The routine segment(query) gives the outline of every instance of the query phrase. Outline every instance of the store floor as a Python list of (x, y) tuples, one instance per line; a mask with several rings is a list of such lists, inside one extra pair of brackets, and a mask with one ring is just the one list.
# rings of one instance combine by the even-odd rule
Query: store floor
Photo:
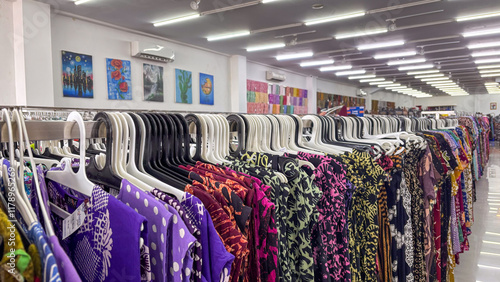
[(474, 224), (472, 228), (472, 234), (469, 238), (470, 248), (468, 252), (460, 255), (460, 263), (457, 267), (455, 273), (455, 282), (495, 282), (500, 281), (500, 143), (498, 142), (491, 143), (490, 160), (485, 174), (477, 183), (476, 189), (477, 193), (477, 201), (474, 205)]

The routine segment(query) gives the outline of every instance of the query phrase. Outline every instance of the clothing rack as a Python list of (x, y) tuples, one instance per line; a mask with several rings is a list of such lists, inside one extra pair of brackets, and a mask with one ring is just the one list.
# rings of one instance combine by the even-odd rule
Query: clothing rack
[[(26, 127), (30, 140), (35, 141), (61, 140), (78, 139), (80, 134), (78, 126), (75, 122), (59, 121), (29, 120), (25, 121)], [(86, 121), (85, 123), (86, 136), (89, 138), (101, 138), (105, 137), (105, 128), (101, 127), (96, 135), (93, 129), (97, 122), (93, 121)], [(5, 122), (0, 121), (0, 142), (9, 142), (8, 135), (8, 128)], [(19, 133), (17, 123), (12, 123), (13, 136), (14, 142), (18, 142)]]

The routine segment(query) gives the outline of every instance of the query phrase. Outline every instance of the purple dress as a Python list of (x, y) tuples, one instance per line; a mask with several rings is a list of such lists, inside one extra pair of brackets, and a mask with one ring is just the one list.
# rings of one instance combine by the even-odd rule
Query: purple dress
[(151, 269), (152, 275), (152, 280), (157, 281), (169, 281), (167, 277), (168, 270), (165, 266), (168, 265), (168, 255), (171, 251), (167, 248), (168, 244), (167, 238), (168, 236), (168, 226), (172, 219), (172, 213), (162, 204), (153, 197), (135, 186), (125, 179), (122, 182), (122, 187), (117, 198), (140, 214), (147, 218), (148, 222), (148, 243), (150, 254)]
[(201, 234), (202, 256), (202, 274), (201, 281), (219, 281), (223, 278), (229, 278), (229, 274), (231, 271), (231, 265), (234, 259), (233, 255), (227, 251), (219, 235), (215, 229), (211, 218), (201, 201), (197, 198), (189, 193), (185, 193), (181, 203), (188, 215), (198, 228)]

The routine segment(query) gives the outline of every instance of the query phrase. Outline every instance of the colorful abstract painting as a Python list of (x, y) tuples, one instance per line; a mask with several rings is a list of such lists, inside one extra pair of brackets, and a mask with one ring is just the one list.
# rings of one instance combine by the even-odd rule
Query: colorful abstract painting
[(146, 101), (163, 102), (164, 98), (163, 71), (163, 67), (155, 65), (143, 64), (143, 77), (144, 99)]
[(178, 69), (175, 69), (176, 85), (176, 103), (181, 103), (192, 104), (192, 73), (189, 71), (182, 70)]
[(62, 51), (62, 72), (63, 94), (64, 97), (89, 98), (93, 98), (93, 71), (92, 56), (83, 54), (75, 53), (67, 51)]
[(113, 100), (132, 100), (131, 76), (131, 72), (130, 61), (124, 60), (112, 59), (106, 58), (107, 73), (108, 93), (108, 99)]
[(214, 105), (214, 79), (212, 75), (204, 74), (205, 73), (200, 73), (200, 104), (210, 105)]

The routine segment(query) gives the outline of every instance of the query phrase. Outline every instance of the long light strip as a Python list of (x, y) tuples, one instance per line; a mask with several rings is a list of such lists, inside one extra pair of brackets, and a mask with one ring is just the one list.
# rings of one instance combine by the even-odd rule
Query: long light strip
[(452, 85), (456, 85), (456, 83), (452, 82), (444, 82), (440, 83), (428, 83), (432, 86), (445, 86)]
[(381, 81), (385, 81), (385, 79), (383, 78), (374, 78), (372, 79), (363, 79), (359, 81), (362, 83), (372, 82)]
[(77, 5), (79, 5), (90, 1), (92, 0), (77, 0), (79, 1), (75, 1), (74, 4)]
[(489, 232), (485, 232), (485, 234), (490, 235), (500, 236), (500, 233)]
[(334, 36), (336, 40), (358, 37), (371, 35), (385, 33), (389, 31), (385, 28), (383, 29), (379, 29), (368, 31), (359, 32), (349, 33), (344, 33), (338, 34)]
[(336, 66), (331, 66), (319, 68), (321, 72), (330, 71), (345, 70), (352, 69), (352, 66), (350, 65), (340, 65)]
[(431, 64), (426, 64), (422, 65), (415, 65), (400, 67), (397, 69), (400, 71), (411, 70), (426, 69), (431, 68), (434, 66)]
[(323, 18), (306, 21), (304, 24), (307, 26), (312, 25), (324, 23), (329, 22), (342, 20), (351, 18), (360, 17), (364, 16), (366, 13), (365, 11), (357, 11), (359, 12), (355, 12), (347, 14), (346, 14), (330, 17)]
[(473, 20), (480, 19), (488, 18), (493, 17), (500, 16), (500, 11), (496, 11), (498, 12), (494, 12), (479, 14), (466, 16), (458, 17), (456, 19), (457, 22)]
[(386, 89), (391, 90), (406, 89), (408, 88), (405, 86), (396, 86), (394, 87), (385, 87)]
[(475, 64), (479, 64), (494, 63), (500, 62), (500, 58), (494, 58), (492, 59), (487, 59), (477, 60), (476, 59)]
[(389, 61), (388, 60), (387, 65), (391, 66), (394, 65), (402, 65), (407, 64), (422, 63), (426, 61), (426, 59), (424, 58), (418, 58), (417, 59), (403, 60)]
[(380, 85), (389, 84), (393, 84), (393, 82), (391, 81), (382, 81), (380, 82), (371, 82), (368, 84), (373, 85)]
[(498, 73), (494, 73), (482, 74), (481, 77), (500, 77), (500, 72)]
[(482, 268), (493, 269), (500, 270), (500, 267), (491, 266), (483, 265), (478, 264), (478, 267)]
[(409, 72), (406, 74), (411, 75), (415, 75), (426, 74), (439, 73), (439, 70), (424, 70), (426, 71), (421, 71)]
[(398, 83), (394, 83), (392, 84), (385, 84), (381, 86), (385, 88), (390, 87), (399, 87), (402, 85)]
[(245, 36), (250, 35), (250, 31), (243, 31), (239, 32), (226, 34), (224, 34), (208, 37), (207, 38), (208, 41), (213, 41), (227, 39), (232, 38)]
[(200, 14), (190, 14), (192, 15), (188, 15), (170, 19), (165, 20), (154, 23), (153, 25), (156, 27), (167, 25), (180, 22), (189, 20), (197, 18), (201, 16)]
[[(500, 256), (500, 254), (485, 252), (480, 252), (481, 255), (489, 255), (496, 256)], [(496, 212), (491, 212), (494, 213), (498, 213)]]
[(487, 69), (486, 70), (482, 70), (478, 71), (481, 73), (479, 74), (492, 73), (500, 72), (500, 69)]
[(483, 30), (466, 32), (461, 35), (464, 37), (473, 37), (487, 35), (496, 34), (500, 33), (500, 28), (495, 28), (493, 29), (485, 29)]
[(479, 43), (475, 43), (468, 45), (468, 48), (471, 49), (476, 49), (485, 48), (496, 47), (500, 46), (500, 41), (496, 41), (492, 42), (487, 42)]
[(415, 76), (416, 79), (429, 78), (439, 77), (443, 77), (444, 75), (445, 74), (437, 73), (439, 74), (435, 74), (423, 75)]
[(302, 67), (306, 67), (315, 66), (324, 65), (333, 64), (334, 62), (334, 60), (332, 59), (328, 59), (326, 60), (308, 61), (301, 62), (300, 65)]
[(294, 59), (311, 57), (315, 54), (314, 53), (309, 51), (309, 52), (294, 53), (288, 54), (284, 54), (276, 56), (277, 61)]
[(405, 51), (392, 53), (382, 54), (378, 54), (374, 56), (374, 59), (380, 59), (397, 58), (402, 57), (413, 56), (417, 54), (415, 50), (410, 50), (412, 51)]
[(366, 70), (354, 70), (350, 71), (346, 71), (340, 72), (335, 73), (336, 76), (342, 76), (353, 75), (362, 74), (366, 73)]
[(472, 57), (480, 57), (491, 56), (495, 56), (500, 55), (500, 50), (495, 50), (497, 51), (490, 51), (480, 52), (476, 52), (471, 54)]
[(489, 69), (496, 68), (500, 68), (500, 64), (496, 65), (488, 65), (478, 66), (477, 68), (481, 70), (482, 69)]
[(438, 77), (436, 78), (424, 78), (420, 80), (426, 82), (431, 81), (445, 81), (450, 79), (447, 77)]
[(278, 43), (276, 44), (264, 45), (252, 47), (248, 47), (246, 50), (248, 51), (246, 52), (251, 52), (264, 50), (273, 49), (282, 48), (286, 46), (286, 44), (282, 43)]
[(365, 79), (376, 78), (376, 75), (370, 74), (369, 75), (365, 75), (353, 76), (349, 76), (348, 78), (349, 80), (360, 79)]
[(359, 50), (367, 50), (374, 49), (391, 47), (396, 46), (401, 46), (405, 44), (405, 41), (403, 40), (397, 40), (399, 41), (381, 42), (380, 43), (366, 44), (360, 45), (356, 48)]

